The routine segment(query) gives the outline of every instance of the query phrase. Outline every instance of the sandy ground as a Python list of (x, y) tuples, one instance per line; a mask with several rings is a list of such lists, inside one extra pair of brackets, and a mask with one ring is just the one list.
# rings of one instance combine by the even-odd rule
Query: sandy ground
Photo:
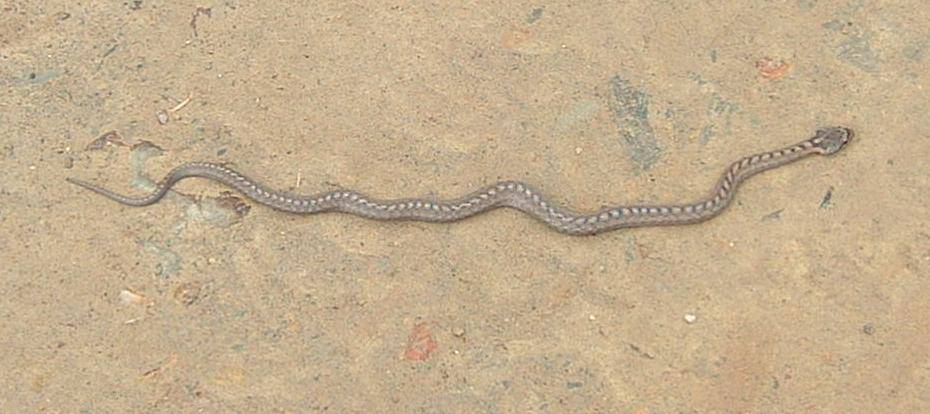
[[(214, 412), (637, 413), (930, 412), (930, 25), (930, 13), (921, 0), (900, 1), (670, 2), (477, 2), (453, 7), (410, 1), (355, 3), (325, 1), (297, 7), (281, 1), (89, 2), (12, 0), (0, 8), (0, 412)], [(377, 222), (341, 215), (302, 217), (283, 214), (241, 199), (204, 180), (185, 181), (158, 205), (128, 209), (64, 182), (66, 177), (82, 177), (126, 192), (143, 193), (172, 166), (191, 160), (224, 161), (278, 188), (306, 193), (346, 186), (381, 196), (455, 196), (499, 179), (525, 179), (563, 203), (587, 210), (619, 202), (677, 202), (702, 197), (726, 164), (744, 155), (796, 143), (829, 124), (854, 128), (857, 140), (834, 158), (815, 157), (752, 179), (724, 216), (696, 226), (619, 231), (595, 237), (565, 237), (516, 212), (500, 210), (452, 225)]]

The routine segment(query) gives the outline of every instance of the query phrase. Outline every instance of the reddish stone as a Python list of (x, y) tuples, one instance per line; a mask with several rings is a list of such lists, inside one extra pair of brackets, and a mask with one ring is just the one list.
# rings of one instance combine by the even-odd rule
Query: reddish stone
[(764, 57), (756, 62), (755, 66), (759, 70), (761, 75), (766, 79), (773, 80), (780, 78), (787, 74), (790, 69), (790, 65), (781, 60), (775, 60), (768, 57)]
[(404, 358), (413, 361), (422, 361), (428, 359), (431, 353), (438, 347), (438, 343), (434, 340), (427, 324), (422, 322), (415, 325), (409, 337), (407, 346), (404, 352)]

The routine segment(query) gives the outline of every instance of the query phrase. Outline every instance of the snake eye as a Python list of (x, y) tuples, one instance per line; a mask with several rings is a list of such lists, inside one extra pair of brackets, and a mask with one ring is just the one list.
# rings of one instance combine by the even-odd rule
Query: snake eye
[(853, 136), (853, 131), (849, 129), (841, 127), (831, 127), (818, 130), (815, 136), (812, 140), (814, 147), (818, 149), (821, 154), (826, 155), (831, 155), (841, 150), (846, 144), (850, 142)]

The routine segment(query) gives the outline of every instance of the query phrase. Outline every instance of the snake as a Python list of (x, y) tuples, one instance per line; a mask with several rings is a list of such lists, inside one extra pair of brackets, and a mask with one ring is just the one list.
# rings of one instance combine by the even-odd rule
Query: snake
[(590, 212), (581, 212), (557, 205), (531, 185), (521, 181), (500, 181), (458, 198), (448, 200), (424, 198), (378, 199), (359, 191), (344, 189), (308, 195), (300, 195), (273, 189), (223, 164), (210, 162), (189, 162), (174, 168), (158, 183), (150, 194), (137, 197), (121, 194), (92, 183), (69, 177), (67, 181), (128, 206), (146, 206), (158, 202), (179, 181), (194, 177), (209, 179), (236, 190), (253, 201), (283, 212), (298, 214), (314, 214), (328, 212), (340, 212), (375, 220), (390, 221), (454, 222), (498, 208), (511, 208), (522, 212), (546, 224), (558, 232), (571, 235), (592, 235), (624, 228), (694, 224), (708, 220), (721, 214), (731, 203), (739, 186), (751, 176), (797, 161), (812, 155), (832, 155), (843, 149), (854, 138), (853, 130), (843, 127), (819, 128), (812, 137), (797, 144), (772, 151), (750, 155), (733, 162), (721, 175), (712, 192), (706, 197), (689, 203), (669, 205), (617, 205)]

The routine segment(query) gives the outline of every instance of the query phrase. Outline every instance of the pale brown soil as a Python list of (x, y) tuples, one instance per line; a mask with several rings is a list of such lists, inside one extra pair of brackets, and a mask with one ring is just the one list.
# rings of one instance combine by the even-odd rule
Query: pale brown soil
[[(542, 2), (452, 2), (36, 1), (12, 0), (0, 4), (0, 412), (108, 412), (741, 413), (930, 412), (930, 13), (922, 1)], [(731, 209), (713, 221), (689, 227), (638, 229), (582, 238), (563, 236), (514, 211), (498, 211), (451, 225), (376, 222), (341, 215), (289, 216), (223, 194), (223, 187), (189, 180), (156, 206), (128, 209), (64, 182), (71, 175), (137, 194), (178, 163), (195, 160), (224, 161), (277, 187), (305, 193), (345, 186), (386, 197), (409, 195), (455, 196), (499, 179), (524, 179), (561, 201), (586, 210), (617, 202), (675, 202), (704, 196), (726, 164), (740, 156), (797, 142), (829, 124), (854, 128), (857, 141), (835, 157), (810, 159), (751, 179)]]

